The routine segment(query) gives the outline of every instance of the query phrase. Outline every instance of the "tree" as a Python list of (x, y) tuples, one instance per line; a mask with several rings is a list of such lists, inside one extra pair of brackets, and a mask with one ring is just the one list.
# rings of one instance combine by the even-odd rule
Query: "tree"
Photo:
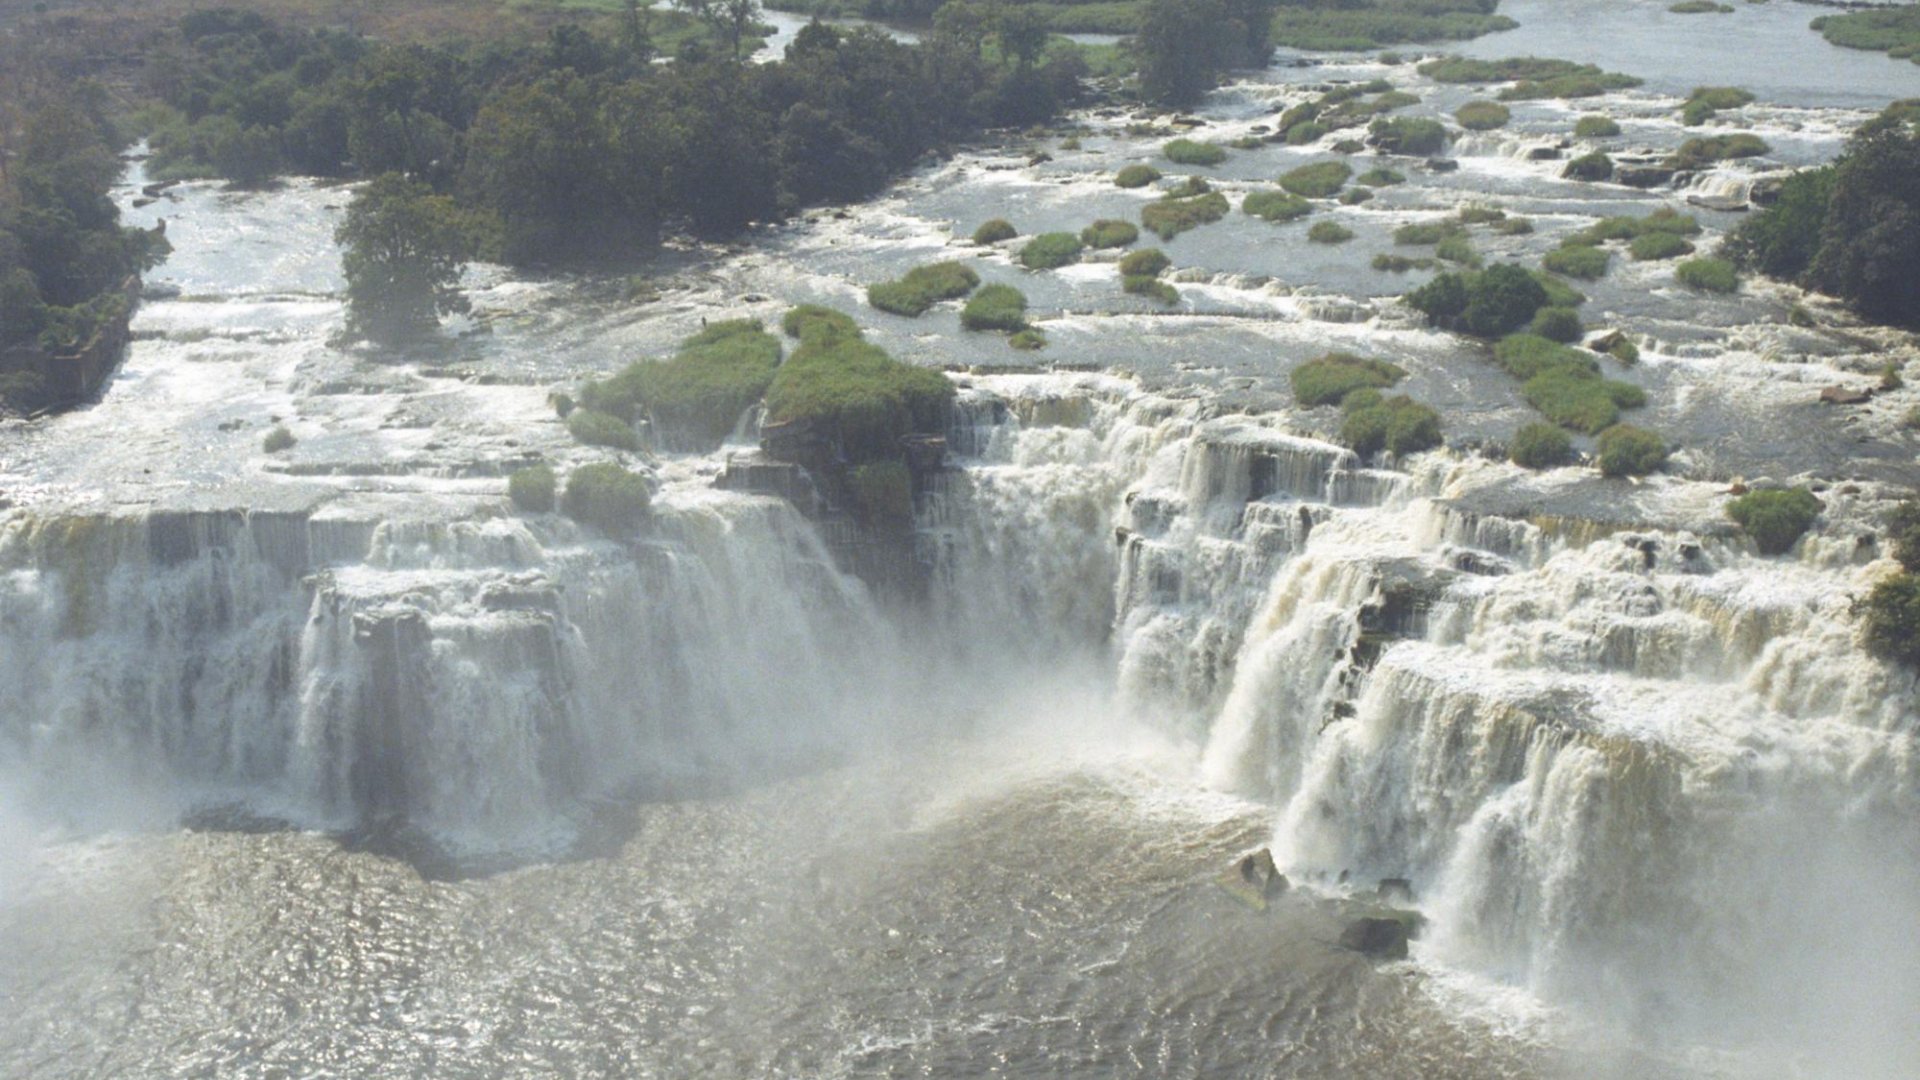
[(347, 288), (349, 336), (386, 342), (401, 341), (434, 331), (441, 316), (468, 310), (468, 303), (457, 287), (461, 267), (472, 251), (469, 224), (451, 199), (433, 194), (426, 184), (392, 172), (375, 179), (357, 192), (334, 238), (342, 245)]
[(1226, 65), (1232, 38), (1226, 5), (1219, 0), (1149, 0), (1134, 40), (1142, 96), (1151, 101), (1170, 106), (1186, 106), (1197, 101), (1216, 84), (1218, 74)]
[(736, 61), (740, 60), (742, 47), (747, 31), (753, 27), (759, 10), (756, 0), (674, 0), (674, 6), (692, 15), (707, 26), (728, 48), (728, 55)]
[(1809, 276), (1815, 286), (1849, 301), (1863, 315), (1884, 322), (1906, 324), (1920, 323), (1920, 135), (1905, 119), (1885, 118), (1864, 125), (1851, 141), (1835, 175), (1818, 254), (1814, 257)]

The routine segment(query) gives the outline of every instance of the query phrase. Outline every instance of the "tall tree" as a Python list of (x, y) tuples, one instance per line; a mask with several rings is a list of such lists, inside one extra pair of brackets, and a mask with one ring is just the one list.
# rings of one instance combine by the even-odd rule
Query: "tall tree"
[(468, 302), (458, 288), (459, 272), (472, 251), (471, 229), (452, 199), (434, 194), (424, 183), (393, 172), (377, 177), (357, 192), (335, 237), (342, 246), (347, 289), (349, 336), (391, 343), (416, 338), (436, 330), (440, 316), (468, 310)]

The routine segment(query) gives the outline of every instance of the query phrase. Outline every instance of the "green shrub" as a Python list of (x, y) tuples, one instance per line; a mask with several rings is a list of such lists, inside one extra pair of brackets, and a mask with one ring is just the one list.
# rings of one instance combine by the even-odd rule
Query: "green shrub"
[(1098, 219), (1083, 229), (1079, 238), (1088, 248), (1099, 249), (1124, 247), (1135, 242), (1139, 235), (1138, 228), (1130, 222), (1116, 219)]
[(1482, 261), (1479, 255), (1474, 249), (1469, 238), (1463, 234), (1454, 234), (1441, 239), (1435, 249), (1435, 256), (1444, 261), (1472, 268), (1478, 268)]
[(1623, 335), (1608, 348), (1607, 352), (1623, 365), (1630, 366), (1637, 364), (1640, 358), (1640, 349), (1634, 342)]
[(1568, 462), (1572, 454), (1571, 440), (1563, 429), (1553, 424), (1534, 422), (1524, 426), (1517, 431), (1509, 447), (1509, 459), (1525, 468), (1538, 470), (1560, 466)]
[(844, 338), (860, 338), (861, 331), (853, 319), (840, 311), (818, 305), (800, 305), (788, 310), (782, 317), (782, 331), (803, 343), (825, 343)]
[(1010, 335), (1009, 344), (1012, 348), (1021, 351), (1037, 351), (1045, 348), (1048, 342), (1044, 333), (1036, 328), (1030, 327)]
[(1686, 260), (1676, 267), (1676, 279), (1682, 284), (1695, 290), (1729, 295), (1739, 289), (1738, 273), (1732, 264), (1723, 259), (1703, 257)]
[(1605, 274), (1611, 258), (1608, 252), (1600, 248), (1583, 244), (1568, 244), (1549, 253), (1543, 261), (1543, 265), (1548, 271), (1583, 280), (1596, 280)]
[(1328, 133), (1328, 127), (1317, 121), (1308, 121), (1286, 129), (1285, 136), (1286, 143), (1291, 146), (1304, 146), (1316, 142)]
[(1665, 167), (1683, 171), (1698, 170), (1720, 161), (1759, 156), (1771, 152), (1769, 145), (1756, 136), (1748, 133), (1689, 138), (1665, 160)]
[(1598, 150), (1573, 158), (1562, 170), (1562, 178), (1591, 182), (1603, 182), (1611, 179), (1614, 172), (1613, 160), (1605, 153)]
[(507, 492), (512, 502), (522, 510), (538, 513), (548, 512), (554, 510), (557, 481), (555, 470), (543, 463), (512, 472), (508, 478)]
[[(955, 391), (952, 382), (937, 371), (897, 361), (881, 349), (858, 337), (839, 337), (820, 342), (803, 342), (780, 368), (765, 398), (768, 422), (777, 424), (798, 423), (830, 441), (842, 459), (855, 464), (899, 457), (901, 438), (912, 433), (945, 432)], [(986, 286), (969, 301), (969, 309), (989, 292), (1006, 286)]]
[(1532, 334), (1559, 343), (1568, 343), (1578, 341), (1583, 333), (1583, 327), (1578, 314), (1568, 308), (1554, 307), (1545, 307), (1536, 312), (1529, 329)]
[(1575, 123), (1574, 136), (1582, 138), (1608, 138), (1620, 136), (1621, 132), (1619, 124), (1611, 118), (1603, 115), (1587, 115), (1582, 117)]
[(1290, 383), (1296, 399), (1303, 407), (1340, 404), (1354, 391), (1362, 388), (1380, 389), (1390, 388), (1406, 376), (1406, 370), (1389, 362), (1336, 351), (1303, 363), (1290, 373)]
[(1651, 431), (1625, 424), (1620, 424), (1601, 432), (1598, 442), (1598, 462), (1602, 475), (1609, 477), (1642, 476), (1655, 472), (1665, 465), (1668, 455), (1666, 443), (1661, 437)]
[(1463, 314), (1470, 300), (1466, 274), (1448, 272), (1437, 276), (1419, 288), (1407, 294), (1404, 299), (1408, 305), (1424, 313), (1436, 324), (1445, 324), (1457, 319)]
[(1461, 230), (1457, 222), (1450, 220), (1411, 223), (1396, 228), (1391, 236), (1395, 244), (1414, 246), (1438, 244), (1443, 240), (1460, 234)]
[(1681, 14), (1698, 14), (1713, 13), (1724, 14), (1731, 13), (1735, 10), (1732, 6), (1716, 2), (1716, 0), (1680, 0), (1668, 6), (1670, 12)]
[(1361, 153), (1367, 148), (1363, 140), (1349, 138), (1335, 142), (1329, 147), (1333, 152), (1348, 155)]
[(1363, 398), (1346, 408), (1339, 435), (1340, 441), (1365, 458), (1384, 448), (1397, 456), (1430, 449), (1441, 444), (1442, 436), (1439, 416), (1434, 410), (1404, 395), (1389, 398)]
[(1528, 271), (1513, 264), (1500, 264), (1466, 278), (1464, 283), (1467, 302), (1460, 316), (1461, 328), (1469, 333), (1486, 338), (1497, 338), (1530, 323), (1537, 311), (1548, 303), (1548, 293)]
[(1123, 280), (1123, 289), (1126, 293), (1143, 296), (1172, 307), (1179, 302), (1179, 294), (1173, 286), (1151, 275), (1140, 274), (1138, 275), (1124, 275)]
[(1025, 316), (1027, 301), (1023, 293), (1009, 285), (994, 284), (983, 287), (971, 297), (961, 312), (962, 325), (969, 330), (990, 330), (1017, 332), (1027, 327)]
[(1361, 174), (1353, 180), (1355, 184), (1373, 187), (1380, 187), (1400, 185), (1406, 182), (1405, 175), (1393, 169), (1382, 167), (1375, 167)]
[(1158, 181), (1162, 175), (1159, 170), (1149, 165), (1136, 163), (1125, 166), (1116, 174), (1114, 182), (1118, 186), (1125, 189), (1135, 189), (1145, 187)]
[(1506, 219), (1505, 212), (1495, 208), (1476, 205), (1469, 205), (1456, 212), (1455, 219), (1463, 225), (1488, 224), (1500, 222)]
[(645, 523), (650, 513), (651, 492), (644, 477), (612, 463), (596, 463), (578, 467), (569, 475), (562, 500), (562, 508), (567, 516), (616, 536), (633, 532)]
[(1618, 418), (1621, 400), (1643, 400), (1637, 387), (1602, 379), (1581, 368), (1562, 366), (1547, 369), (1527, 380), (1522, 387), (1522, 396), (1546, 418), (1562, 426), (1588, 434), (1599, 433), (1613, 426)]
[(1312, 212), (1313, 204), (1298, 196), (1282, 190), (1264, 190), (1249, 193), (1243, 200), (1242, 207), (1243, 212), (1271, 222), (1283, 222), (1295, 220)]
[(1409, 117), (1383, 117), (1373, 121), (1369, 129), (1371, 140), (1376, 147), (1387, 153), (1417, 156), (1428, 156), (1440, 153), (1445, 149), (1448, 138), (1446, 130), (1439, 122), (1430, 119)]
[(1754, 96), (1745, 90), (1731, 87), (1699, 87), (1694, 89), (1683, 107), (1682, 113), (1683, 123), (1688, 126), (1696, 126), (1715, 115), (1720, 110), (1738, 108), (1754, 101)]
[(875, 308), (910, 317), (917, 317), (939, 301), (963, 297), (977, 287), (980, 279), (975, 271), (961, 263), (948, 261), (916, 267), (899, 280), (877, 284), (868, 288), (868, 301)]
[(1534, 232), (1534, 226), (1532, 220), (1522, 217), (1508, 217), (1495, 223), (1493, 231), (1502, 235), (1526, 235)]
[(1775, 555), (1787, 553), (1812, 524), (1823, 508), (1822, 503), (1804, 486), (1787, 490), (1763, 490), (1751, 491), (1730, 501), (1727, 506), (1727, 514), (1753, 538), (1762, 555)]
[(1279, 178), (1279, 185), (1290, 193), (1306, 198), (1325, 198), (1335, 195), (1352, 175), (1352, 169), (1346, 163), (1338, 161), (1325, 161), (1302, 166), (1291, 170)]
[(1371, 200), (1374, 196), (1372, 190), (1362, 187), (1354, 187), (1343, 191), (1340, 195), (1338, 201), (1344, 205), (1357, 205)]
[(1169, 190), (1162, 196), (1163, 200), (1191, 198), (1209, 193), (1213, 190), (1211, 185), (1205, 178), (1198, 176), (1188, 176), (1177, 186)]
[(1498, 341), (1493, 352), (1496, 363), (1509, 374), (1524, 381), (1553, 370), (1571, 370), (1586, 378), (1598, 378), (1598, 364), (1588, 353), (1533, 333), (1514, 333)]
[(1504, 105), (1492, 101), (1474, 100), (1462, 105), (1455, 113), (1455, 118), (1464, 129), (1480, 131), (1497, 129), (1505, 126), (1511, 118), (1510, 110)]
[(1371, 265), (1374, 270), (1399, 273), (1417, 269), (1429, 269), (1434, 265), (1434, 261), (1429, 259), (1415, 259), (1389, 253), (1379, 253), (1374, 256)]
[(267, 432), (262, 441), (262, 450), (267, 453), (276, 453), (289, 449), (295, 445), (297, 440), (290, 430), (283, 425), (277, 424)]
[(1119, 269), (1121, 274), (1128, 277), (1137, 276), (1156, 277), (1171, 266), (1171, 260), (1158, 248), (1146, 248), (1130, 252), (1120, 260)]
[(1900, 562), (1904, 569), (1914, 572), (1920, 572), (1920, 496), (1910, 496), (1894, 508), (1888, 518), (1888, 552)]
[[(605, 381), (590, 382), (581, 387), (580, 407), (568, 417), (569, 429), (583, 442), (631, 449), (636, 441), (628, 424), (646, 415), (653, 419), (657, 435), (669, 446), (702, 451), (714, 448), (733, 430), (741, 414), (761, 398), (780, 360), (781, 344), (755, 320), (730, 320), (716, 323), (683, 341), (673, 359), (632, 363)], [(619, 429), (596, 417), (578, 421), (581, 414), (590, 412), (621, 421)]]
[(581, 443), (634, 451), (639, 448), (637, 435), (629, 423), (617, 416), (591, 408), (575, 409), (566, 422), (569, 433)]
[(1347, 242), (1353, 238), (1354, 234), (1351, 230), (1333, 221), (1318, 221), (1310, 228), (1307, 235), (1310, 242), (1326, 245), (1335, 245)]
[(1586, 303), (1586, 297), (1561, 279), (1543, 271), (1530, 271), (1530, 275), (1542, 288), (1547, 298), (1546, 304), (1550, 306), (1574, 308)]
[(1219, 220), (1228, 212), (1230, 205), (1225, 195), (1216, 191), (1196, 196), (1164, 199), (1144, 207), (1142, 211), (1142, 224), (1164, 240), (1170, 240), (1184, 231)]
[(1907, 571), (1877, 583), (1866, 600), (1864, 626), (1865, 643), (1869, 652), (1881, 659), (1920, 668), (1920, 574)]
[(1193, 166), (1211, 166), (1219, 164), (1227, 158), (1226, 150), (1216, 145), (1183, 138), (1179, 138), (1166, 143), (1163, 148), (1163, 156), (1178, 164)]
[(1648, 232), (1633, 239), (1629, 246), (1630, 256), (1637, 261), (1652, 261), (1663, 260), (1693, 253), (1694, 247), (1690, 242), (1672, 233), (1658, 232)]
[(973, 242), (978, 245), (993, 245), (1019, 236), (1018, 232), (1010, 222), (1002, 218), (995, 218), (981, 224), (972, 235)]
[(1017, 261), (1030, 270), (1048, 270), (1058, 268), (1078, 261), (1083, 248), (1081, 239), (1073, 234), (1065, 232), (1053, 232), (1039, 235), (1029, 240), (1019, 253)]
[(1822, 234), (1838, 173), (1836, 166), (1825, 166), (1795, 173), (1783, 182), (1776, 202), (1743, 220), (1729, 239), (1728, 248), (1740, 264), (1777, 278), (1793, 280), (1806, 273), (1822, 246)]

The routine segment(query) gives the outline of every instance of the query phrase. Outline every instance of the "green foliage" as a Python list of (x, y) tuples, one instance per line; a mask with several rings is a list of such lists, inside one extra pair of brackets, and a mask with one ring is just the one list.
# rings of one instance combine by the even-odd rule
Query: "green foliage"
[(1351, 230), (1333, 221), (1318, 221), (1310, 228), (1307, 235), (1310, 242), (1326, 245), (1335, 245), (1347, 242), (1353, 238), (1354, 234)]
[[(743, 412), (758, 401), (767, 388), (780, 361), (781, 344), (754, 319), (721, 321), (684, 340), (672, 360), (634, 362), (604, 381), (586, 383), (579, 394), (581, 407), (568, 416), (569, 430), (583, 442), (632, 449), (637, 441), (629, 425), (645, 416), (652, 419), (657, 437), (668, 447), (705, 452), (715, 448), (732, 432)], [(812, 315), (788, 313), (796, 327)], [(618, 430), (605, 423), (605, 417), (621, 422)]]
[[(803, 341), (776, 373), (765, 399), (768, 422), (802, 425), (830, 442), (844, 460), (856, 464), (899, 458), (901, 439), (908, 434), (945, 432), (955, 391), (952, 382), (938, 371), (899, 362), (859, 336), (823, 335)], [(968, 304), (968, 310), (995, 290), (1006, 286), (983, 287)]]
[(1181, 233), (1201, 225), (1221, 220), (1231, 207), (1225, 195), (1217, 192), (1208, 193), (1189, 197), (1167, 198), (1144, 207), (1142, 211), (1142, 224), (1164, 240), (1170, 240)]
[(1303, 363), (1290, 373), (1290, 383), (1296, 399), (1303, 407), (1339, 404), (1353, 391), (1364, 388), (1379, 389), (1390, 388), (1406, 376), (1406, 370), (1389, 362), (1336, 351)]
[(1019, 235), (1014, 226), (1004, 218), (994, 218), (983, 223), (973, 232), (972, 239), (975, 244), (984, 246), (991, 245), (1015, 238)]
[(856, 322), (849, 316), (837, 310), (818, 305), (800, 305), (788, 310), (782, 317), (781, 328), (786, 335), (802, 342), (826, 344), (836, 340), (862, 337), (861, 332)]
[(569, 433), (577, 440), (588, 445), (595, 445), (636, 452), (639, 447), (638, 437), (630, 424), (618, 416), (592, 408), (578, 408), (568, 416), (566, 423)]
[(1821, 248), (1822, 233), (1839, 170), (1831, 165), (1797, 172), (1785, 180), (1775, 203), (1750, 216), (1739, 225), (1728, 240), (1728, 250), (1739, 264), (1776, 278), (1795, 281), (1807, 272)]
[(1482, 260), (1467, 236), (1463, 234), (1454, 234), (1445, 237), (1438, 242), (1435, 249), (1435, 254), (1440, 260), (1471, 268), (1477, 268), (1482, 265)]
[(1549, 298), (1545, 289), (1523, 268), (1510, 264), (1501, 264), (1467, 276), (1465, 283), (1467, 303), (1460, 317), (1460, 328), (1469, 333), (1486, 338), (1499, 337), (1529, 323), (1540, 307), (1545, 306)]
[(1551, 252), (1543, 259), (1543, 266), (1551, 272), (1583, 280), (1596, 280), (1604, 275), (1609, 266), (1611, 257), (1605, 249), (1585, 244), (1569, 243)]
[(1009, 338), (1009, 345), (1017, 351), (1037, 351), (1045, 348), (1048, 342), (1044, 333), (1037, 328), (1030, 327), (1012, 334)]
[(1406, 182), (1405, 175), (1395, 170), (1384, 167), (1375, 167), (1361, 174), (1353, 180), (1355, 184), (1373, 187), (1380, 187), (1400, 185)]
[(1606, 138), (1617, 137), (1622, 133), (1618, 123), (1608, 116), (1595, 114), (1582, 116), (1575, 124), (1574, 135), (1580, 138)]
[(1590, 355), (1582, 351), (1533, 333), (1516, 333), (1503, 338), (1495, 345), (1495, 362), (1511, 375), (1524, 381), (1546, 372), (1565, 369), (1576, 372), (1582, 378), (1598, 378), (1598, 365)]
[(1179, 138), (1166, 143), (1162, 150), (1164, 156), (1177, 164), (1203, 167), (1217, 165), (1226, 159), (1228, 151), (1217, 145), (1184, 138)]
[(1920, 573), (1905, 572), (1879, 582), (1866, 598), (1863, 635), (1868, 652), (1882, 659), (1920, 669)]
[(1556, 467), (1568, 463), (1572, 453), (1571, 441), (1565, 431), (1556, 425), (1536, 422), (1527, 424), (1517, 431), (1509, 446), (1509, 457), (1514, 463), (1526, 468), (1536, 470)]
[(1211, 185), (1204, 177), (1194, 176), (1188, 176), (1179, 185), (1169, 190), (1161, 198), (1166, 199), (1182, 199), (1207, 194), (1213, 190)]
[(1115, 177), (1114, 183), (1119, 187), (1127, 189), (1135, 189), (1145, 187), (1159, 180), (1162, 174), (1152, 166), (1138, 163), (1128, 165), (1119, 170)]
[(1335, 195), (1352, 175), (1352, 170), (1346, 163), (1339, 161), (1324, 161), (1302, 166), (1289, 171), (1279, 178), (1279, 183), (1286, 191), (1304, 198), (1326, 198)]
[(1448, 139), (1446, 128), (1437, 121), (1415, 117), (1383, 117), (1373, 121), (1369, 128), (1370, 138), (1374, 145), (1386, 153), (1419, 156), (1427, 156), (1440, 153), (1445, 149)]
[(1271, 222), (1285, 222), (1294, 220), (1312, 213), (1313, 205), (1301, 197), (1284, 191), (1272, 189), (1252, 192), (1245, 197), (1242, 204), (1243, 212)]
[(1083, 229), (1080, 235), (1081, 240), (1088, 248), (1099, 249), (1124, 247), (1137, 241), (1139, 234), (1138, 228), (1129, 221), (1114, 219), (1098, 219)]
[(1693, 253), (1694, 245), (1676, 234), (1656, 231), (1645, 233), (1634, 238), (1629, 245), (1629, 253), (1635, 261), (1653, 261), (1669, 259)]
[(1507, 217), (1494, 224), (1493, 232), (1503, 235), (1527, 235), (1534, 232), (1533, 222), (1529, 219), (1522, 217)]
[(1843, 47), (1864, 50), (1886, 52), (1897, 58), (1911, 59), (1920, 54), (1920, 11), (1909, 5), (1896, 5), (1823, 16), (1812, 21), (1812, 28), (1818, 31), (1831, 43)]
[(1602, 379), (1586, 368), (1565, 365), (1551, 367), (1528, 379), (1522, 386), (1522, 396), (1548, 419), (1565, 427), (1588, 434), (1599, 433), (1613, 426), (1622, 407), (1636, 407), (1644, 403), (1644, 393), (1631, 384)]
[(1822, 502), (1804, 486), (1787, 490), (1763, 490), (1751, 491), (1730, 501), (1727, 507), (1728, 516), (1753, 538), (1762, 555), (1775, 555), (1787, 553), (1811, 525), (1823, 508)]
[(1476, 205), (1468, 205), (1456, 212), (1455, 218), (1461, 225), (1487, 224), (1500, 222), (1506, 220), (1505, 212), (1495, 208)]
[(616, 464), (596, 463), (578, 467), (569, 474), (562, 499), (562, 509), (567, 516), (616, 537), (632, 533), (645, 524), (650, 515), (651, 491), (645, 478)]
[(1612, 216), (1600, 219), (1564, 242), (1563, 246), (1593, 246), (1616, 240), (1634, 240), (1643, 236), (1661, 234), (1679, 237), (1695, 236), (1701, 232), (1701, 227), (1695, 219), (1669, 207), (1663, 207), (1644, 217)]
[(450, 198), (434, 194), (425, 184), (391, 172), (358, 189), (335, 236), (342, 246), (350, 335), (384, 341), (404, 340), (436, 329), (440, 316), (469, 309), (457, 286), (462, 265), (474, 252), (469, 222)]
[(1169, 307), (1179, 303), (1179, 295), (1175, 287), (1149, 274), (1128, 274), (1123, 276), (1123, 289), (1126, 293), (1151, 298)]
[(510, 500), (519, 508), (528, 512), (541, 513), (553, 511), (555, 504), (557, 481), (556, 473), (549, 465), (543, 463), (518, 470), (509, 475), (507, 489)]
[(1675, 272), (1676, 280), (1687, 287), (1700, 291), (1723, 294), (1731, 294), (1739, 289), (1739, 279), (1737, 271), (1733, 264), (1723, 259), (1703, 257), (1686, 260), (1677, 265)]
[(1263, 67), (1271, 53), (1277, 0), (1147, 0), (1141, 10), (1132, 48), (1138, 64), (1138, 84), (1142, 96), (1156, 104), (1179, 106), (1192, 104), (1217, 84), (1223, 72), (1236, 67)]
[(262, 441), (262, 450), (267, 453), (276, 453), (289, 449), (295, 445), (296, 439), (290, 430), (283, 425), (277, 424), (267, 432)]
[(1411, 223), (1396, 228), (1392, 235), (1394, 243), (1411, 246), (1434, 245), (1448, 238), (1462, 234), (1459, 224), (1456, 220), (1440, 220), (1438, 221)]
[(1724, 14), (1731, 13), (1735, 10), (1732, 6), (1716, 2), (1716, 0), (1680, 0), (1668, 6), (1668, 11), (1679, 14), (1704, 14), (1711, 13)]
[(1711, 118), (1721, 110), (1739, 108), (1754, 101), (1754, 96), (1745, 90), (1731, 87), (1699, 87), (1694, 89), (1682, 108), (1683, 123), (1688, 126), (1696, 126)]
[(1498, 129), (1505, 126), (1511, 118), (1510, 110), (1504, 105), (1492, 101), (1474, 100), (1462, 105), (1455, 113), (1455, 118), (1465, 129), (1479, 131)]
[(1920, 129), (1916, 129), (1914, 102), (1899, 102), (1859, 130), (1850, 141), (1838, 165), (1823, 226), (1821, 246), (1806, 277), (1810, 284), (1842, 299), (1866, 318), (1901, 325), (1920, 323)]
[(1647, 475), (1659, 470), (1667, 463), (1668, 451), (1665, 440), (1651, 431), (1625, 424), (1618, 424), (1602, 432), (1598, 440), (1598, 464), (1602, 475), (1610, 478)]
[(1427, 0), (1411, 3), (1388, 0), (1358, 1), (1335, 6), (1281, 6), (1274, 20), (1274, 43), (1307, 51), (1365, 51), (1388, 45), (1464, 40), (1515, 27), (1513, 20), (1493, 13), (1494, 4), (1485, 0)]
[(1420, 73), (1441, 82), (1478, 84), (1514, 82), (1513, 86), (1500, 92), (1499, 98), (1506, 101), (1548, 98), (1576, 98), (1596, 96), (1613, 90), (1628, 89), (1641, 85), (1638, 79), (1567, 61), (1532, 58), (1517, 58), (1489, 61), (1451, 57), (1420, 65)]
[(1415, 259), (1389, 253), (1377, 253), (1371, 261), (1372, 268), (1379, 271), (1401, 273), (1416, 269), (1429, 269), (1434, 265), (1434, 261), (1429, 259)]
[(1347, 405), (1339, 434), (1340, 441), (1365, 458), (1383, 449), (1397, 455), (1415, 453), (1441, 445), (1442, 437), (1439, 416), (1434, 410), (1404, 395), (1374, 400), (1357, 394)]
[(1760, 156), (1770, 152), (1770, 146), (1758, 137), (1749, 133), (1732, 134), (1690, 138), (1665, 159), (1665, 167), (1685, 171), (1702, 169), (1720, 161)]
[(1308, 121), (1287, 128), (1285, 132), (1285, 142), (1291, 146), (1306, 146), (1318, 141), (1331, 130), (1325, 125), (1317, 121)]
[(969, 330), (991, 330), (1017, 332), (1026, 328), (1025, 314), (1027, 306), (1026, 298), (1018, 289), (1002, 284), (992, 284), (981, 288), (968, 302), (961, 313), (962, 325)]
[(1559, 343), (1571, 343), (1579, 340), (1584, 328), (1578, 315), (1570, 309), (1561, 307), (1544, 307), (1537, 311), (1529, 326), (1529, 333)]
[(1338, 199), (1342, 205), (1356, 205), (1370, 201), (1374, 196), (1374, 192), (1370, 189), (1362, 187), (1354, 187), (1342, 191)]
[(915, 267), (900, 279), (869, 286), (868, 303), (879, 309), (910, 317), (917, 317), (939, 301), (964, 297), (980, 284), (978, 274), (960, 262), (946, 261)]
[(1027, 242), (1018, 255), (1018, 261), (1029, 270), (1049, 270), (1077, 262), (1084, 246), (1080, 238), (1071, 233), (1063, 232), (1039, 234)]
[(1570, 160), (1561, 173), (1564, 178), (1592, 182), (1603, 182), (1611, 179), (1614, 172), (1614, 162), (1605, 152), (1593, 151)]
[(1120, 260), (1119, 269), (1122, 275), (1130, 277), (1137, 276), (1156, 277), (1171, 266), (1171, 260), (1158, 248), (1146, 248), (1130, 252)]
[(1920, 496), (1909, 496), (1890, 513), (1888, 521), (1888, 552), (1894, 556), (1907, 571), (1920, 572)]

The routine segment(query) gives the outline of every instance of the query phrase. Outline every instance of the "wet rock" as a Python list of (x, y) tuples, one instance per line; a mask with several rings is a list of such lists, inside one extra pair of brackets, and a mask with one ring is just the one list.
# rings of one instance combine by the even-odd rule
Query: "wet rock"
[(1753, 181), (1749, 190), (1749, 201), (1752, 205), (1762, 207), (1771, 206), (1778, 202), (1784, 187), (1785, 177), (1763, 177)]
[(1377, 886), (1376, 895), (1381, 901), (1392, 904), (1411, 904), (1415, 898), (1409, 878), (1383, 878)]
[(1585, 347), (1596, 352), (1608, 353), (1626, 343), (1628, 339), (1622, 330), (1615, 329), (1596, 336), (1588, 341)]
[(1364, 917), (1348, 925), (1342, 933), (1339, 942), (1341, 946), (1376, 959), (1400, 960), (1408, 957), (1409, 930), (1405, 923), (1395, 918)]
[(1052, 162), (1054, 159), (1050, 153), (1043, 151), (1030, 155), (1028, 162), (1028, 166), (1036, 166)]
[(1746, 212), (1749, 208), (1748, 201), (1737, 197), (1710, 195), (1689, 195), (1687, 201), (1690, 205), (1704, 209), (1721, 212)]
[(166, 191), (180, 183), (180, 180), (165, 180), (144, 185), (141, 190), (142, 195), (150, 199), (156, 199)]
[(1623, 185), (1643, 189), (1650, 189), (1671, 184), (1676, 174), (1675, 170), (1661, 166), (1619, 165), (1615, 171), (1615, 180)]
[(1562, 149), (1556, 146), (1537, 146), (1529, 149), (1526, 159), (1530, 161), (1547, 161), (1560, 160), (1564, 155)]
[(143, 208), (158, 201), (157, 199), (145, 196), (133, 199), (131, 205), (135, 208)]
[(1450, 173), (1458, 171), (1460, 167), (1456, 160), (1436, 157), (1427, 159), (1425, 163), (1427, 170), (1436, 173)]
[(1290, 888), (1290, 881), (1284, 874), (1278, 871), (1269, 849), (1262, 848), (1243, 856), (1236, 862), (1236, 869), (1243, 882), (1259, 890), (1262, 897), (1269, 901), (1284, 895)]
[(1837, 385), (1824, 388), (1819, 394), (1820, 403), (1835, 405), (1859, 405), (1870, 401), (1873, 395), (1870, 389), (1857, 389)]

